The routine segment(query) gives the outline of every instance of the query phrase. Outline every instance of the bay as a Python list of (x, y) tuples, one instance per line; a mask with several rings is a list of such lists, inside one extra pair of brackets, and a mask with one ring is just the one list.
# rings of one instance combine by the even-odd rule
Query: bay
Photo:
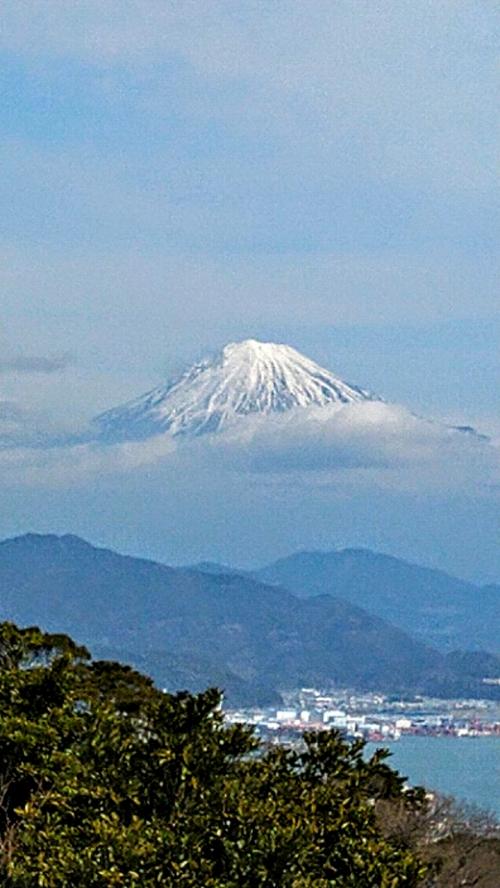
[(408, 782), (413, 785), (420, 785), (477, 805), (500, 816), (500, 737), (488, 737), (474, 738), (403, 736), (399, 741), (387, 744), (375, 743), (367, 743), (367, 750), (370, 754), (377, 748), (385, 744), (391, 753), (390, 764), (408, 778)]

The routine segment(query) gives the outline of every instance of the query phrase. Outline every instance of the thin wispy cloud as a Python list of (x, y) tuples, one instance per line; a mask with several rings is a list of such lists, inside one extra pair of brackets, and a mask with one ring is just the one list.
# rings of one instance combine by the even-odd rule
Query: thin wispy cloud
[(48, 375), (61, 372), (74, 363), (73, 357), (68, 353), (57, 355), (30, 355), (20, 354), (5, 358), (0, 358), (0, 374), (25, 374), (29, 375), (34, 374)]
[(125, 477), (137, 470), (150, 471), (155, 464), (168, 458), (176, 449), (170, 441), (155, 439), (149, 442), (130, 443), (107, 447), (91, 444), (76, 444), (43, 446), (35, 447), (23, 442), (0, 449), (0, 484), (8, 488), (17, 487), (29, 488), (60, 489), (75, 487), (88, 484), (98, 478), (103, 480), (121, 475)]

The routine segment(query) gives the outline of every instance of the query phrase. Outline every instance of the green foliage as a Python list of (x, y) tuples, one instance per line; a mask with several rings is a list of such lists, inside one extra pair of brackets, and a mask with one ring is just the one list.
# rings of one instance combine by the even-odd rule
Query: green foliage
[(216, 689), (200, 694), (162, 695), (145, 676), (116, 663), (92, 662), (87, 652), (65, 636), (46, 635), (35, 628), (22, 630), (6, 623), (0, 625), (0, 884), (14, 888), (84, 888), (172, 886), (180, 888), (410, 888), (417, 885), (424, 869), (408, 846), (383, 834), (375, 813), (377, 800), (393, 800), (412, 808), (422, 803), (418, 795), (403, 793), (401, 778), (386, 763), (382, 753), (365, 762), (362, 743), (348, 744), (335, 731), (307, 735), (302, 752), (282, 748), (262, 749), (246, 727), (224, 727)]

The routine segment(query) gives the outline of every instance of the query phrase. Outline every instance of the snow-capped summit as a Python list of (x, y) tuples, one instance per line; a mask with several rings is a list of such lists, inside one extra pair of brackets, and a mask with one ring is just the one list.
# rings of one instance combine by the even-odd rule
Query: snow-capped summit
[(284, 412), (291, 409), (335, 405), (341, 406), (355, 402), (378, 399), (362, 389), (348, 384), (289, 346), (249, 339), (241, 342), (228, 344), (216, 356), (197, 363), (177, 378), (128, 403), (101, 414), (95, 421), (101, 438), (110, 441), (138, 440), (166, 432), (173, 436), (184, 435), (195, 436), (219, 431), (231, 426), (237, 419), (251, 414), (264, 415)]

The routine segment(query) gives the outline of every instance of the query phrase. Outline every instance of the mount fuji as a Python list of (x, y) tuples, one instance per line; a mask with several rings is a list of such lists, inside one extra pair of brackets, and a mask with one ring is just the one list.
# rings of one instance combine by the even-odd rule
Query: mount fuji
[(194, 437), (228, 430), (243, 417), (254, 415), (263, 416), (316, 407), (335, 406), (339, 408), (361, 402), (382, 400), (357, 386), (349, 385), (290, 346), (249, 339), (241, 342), (228, 344), (217, 354), (194, 365), (180, 376), (134, 400), (105, 412), (94, 419), (93, 424), (98, 439), (110, 443), (144, 439), (164, 433), (174, 436)]

